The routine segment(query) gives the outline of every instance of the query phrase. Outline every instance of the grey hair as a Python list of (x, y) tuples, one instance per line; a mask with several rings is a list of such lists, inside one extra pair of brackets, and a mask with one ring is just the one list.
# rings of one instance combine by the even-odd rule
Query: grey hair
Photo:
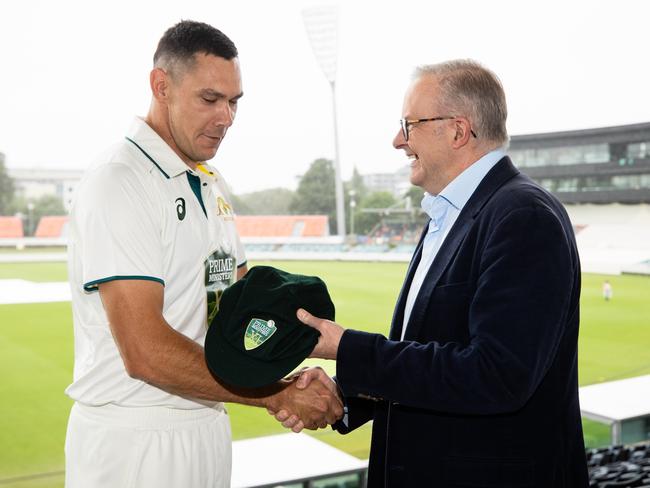
[(418, 66), (412, 78), (416, 79), (425, 76), (435, 76), (439, 84), (440, 92), (439, 102), (442, 109), (451, 111), (450, 115), (454, 115), (467, 117), (479, 139), (485, 140), (497, 143), (501, 146), (506, 146), (509, 140), (506, 126), (507, 108), (504, 90), (499, 78), (491, 71), (475, 61), (467, 59), (459, 59), (436, 64)]

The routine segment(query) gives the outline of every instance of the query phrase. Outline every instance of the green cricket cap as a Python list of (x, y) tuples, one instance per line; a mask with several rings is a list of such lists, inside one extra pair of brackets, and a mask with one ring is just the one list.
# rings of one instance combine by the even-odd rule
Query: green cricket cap
[(295, 313), (301, 307), (318, 317), (335, 320), (335, 308), (324, 282), (319, 277), (294, 274), (269, 266), (255, 266), (248, 271), (245, 276), (223, 291), (219, 304), (219, 310), (209, 325), (205, 341), (205, 359), (211, 372), (225, 382), (234, 386), (253, 388), (269, 385), (291, 373), (312, 351), (318, 341), (319, 332), (299, 321)]

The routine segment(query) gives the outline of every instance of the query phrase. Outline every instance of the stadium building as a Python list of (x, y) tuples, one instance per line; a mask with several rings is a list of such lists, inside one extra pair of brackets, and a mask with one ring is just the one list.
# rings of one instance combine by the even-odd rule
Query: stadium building
[(17, 168), (9, 167), (8, 174), (14, 181), (17, 196), (30, 200), (34, 200), (47, 195), (54, 195), (61, 200), (66, 211), (70, 210), (74, 190), (81, 179), (84, 171), (80, 169), (31, 168)]
[(512, 136), (509, 154), (519, 169), (557, 196), (566, 207), (574, 226), (584, 271), (616, 274), (624, 272), (650, 274), (650, 122), (627, 125), (570, 131)]
[(650, 122), (628, 125), (580, 130), (513, 136), (510, 143), (509, 155), (521, 170), (557, 196), (564, 204), (579, 204), (592, 203), (596, 204), (615, 203), (631, 204), (650, 203)]

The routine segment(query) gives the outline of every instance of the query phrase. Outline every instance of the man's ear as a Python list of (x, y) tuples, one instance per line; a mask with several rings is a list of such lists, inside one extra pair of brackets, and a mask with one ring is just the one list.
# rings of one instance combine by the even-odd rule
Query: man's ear
[(152, 92), (153, 97), (160, 102), (165, 102), (167, 101), (169, 85), (170, 82), (168, 74), (161, 68), (154, 68), (150, 74), (150, 85)]
[(455, 133), (453, 142), (452, 146), (454, 149), (458, 149), (466, 145), (471, 137), (471, 128), (470, 123), (468, 119), (464, 117), (459, 117), (454, 120), (455, 129)]

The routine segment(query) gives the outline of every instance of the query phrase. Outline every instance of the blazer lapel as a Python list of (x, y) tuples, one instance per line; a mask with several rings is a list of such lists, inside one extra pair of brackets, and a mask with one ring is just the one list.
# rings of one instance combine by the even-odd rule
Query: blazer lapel
[(496, 191), (507, 181), (519, 173), (510, 160), (506, 155), (486, 175), (463, 208), (438, 252), (424, 280), (413, 307), (405, 335), (404, 340), (417, 340), (421, 328), (425, 320), (424, 316), (428, 300), (442, 275), (449, 265), (480, 211)]
[(419, 240), (409, 265), (406, 276), (399, 294), (392, 318), (389, 339), (394, 340), (400, 340), (403, 323), (404, 312), (406, 300), (411, 283), (422, 255), (422, 249), (425, 236), (426, 236), (430, 220), (430, 218), (425, 224)]

